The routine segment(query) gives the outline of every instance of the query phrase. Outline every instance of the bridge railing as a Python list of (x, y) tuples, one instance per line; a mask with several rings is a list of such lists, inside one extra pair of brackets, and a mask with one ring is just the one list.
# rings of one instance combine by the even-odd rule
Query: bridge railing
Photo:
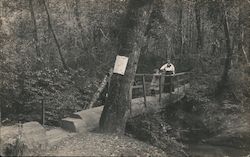
[(190, 72), (180, 72), (182, 73), (177, 73), (173, 75), (159, 74), (137, 74), (135, 75), (134, 84), (131, 89), (131, 94), (132, 98), (144, 97), (144, 100), (145, 106), (147, 102), (146, 97), (148, 96), (152, 96), (159, 95), (159, 102), (161, 102), (161, 100), (162, 94), (167, 93), (172, 93), (169, 91), (173, 91), (178, 94), (180, 93), (179, 88), (179, 87), (183, 86), (188, 83), (189, 83), (190, 76)]

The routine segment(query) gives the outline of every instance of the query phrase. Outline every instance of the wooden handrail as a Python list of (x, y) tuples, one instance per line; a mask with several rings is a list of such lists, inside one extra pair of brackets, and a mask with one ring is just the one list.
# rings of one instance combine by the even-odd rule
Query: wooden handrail
[[(136, 76), (139, 76), (144, 77), (144, 80), (146, 83), (145, 78), (147, 76), (155, 76), (164, 77), (168, 77), (172, 76), (170, 77), (180, 76), (188, 74), (190, 74), (190, 72), (183, 72), (179, 73), (170, 75), (158, 74), (136, 74)], [(132, 90), (133, 89), (143, 88), (143, 85), (136, 85), (132, 86)], [(176, 81), (181, 82), (189, 79), (187, 78), (182, 78), (184, 79), (179, 79), (175, 81), (174, 79), (173, 82), (178, 82)], [(162, 83), (165, 85), (169, 85), (171, 83)]]
[(141, 88), (143, 88), (143, 85), (136, 85), (131, 87), (134, 89)]
[[(182, 73), (171, 74), (173, 75), (159, 74), (135, 74), (135, 77), (139, 77), (136, 79), (141, 83), (132, 86), (131, 89), (131, 93), (132, 95), (132, 90), (141, 89), (142, 89), (144, 99), (144, 103), (145, 107), (147, 106), (146, 91), (146, 83), (150, 83), (149, 81), (146, 81), (146, 77), (148, 76), (152, 77), (154, 76), (159, 77), (159, 103), (161, 103), (162, 90), (166, 85), (168, 86), (172, 84), (176, 84), (174, 85), (177, 86), (181, 85), (185, 82), (189, 80), (191, 72), (180, 72)], [(162, 78), (163, 79), (168, 77), (171, 77), (172, 82), (162, 82)], [(184, 77), (185, 76), (183, 75), (187, 75), (187, 77)], [(151, 84), (150, 85), (147, 87), (151, 87)], [(182, 77), (180, 76), (184, 76)]]
[(172, 75), (160, 74), (143, 74), (137, 73), (139, 74), (135, 74), (135, 76), (163, 76), (167, 77), (174, 76), (172, 77), (184, 75), (187, 74), (191, 73), (189, 72), (180, 72), (182, 73), (170, 74)]

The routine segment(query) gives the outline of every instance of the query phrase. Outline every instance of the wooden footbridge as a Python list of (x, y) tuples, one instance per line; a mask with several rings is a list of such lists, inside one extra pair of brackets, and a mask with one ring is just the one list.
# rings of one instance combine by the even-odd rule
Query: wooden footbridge
[[(134, 117), (143, 113), (158, 112), (167, 105), (178, 101), (184, 97), (186, 90), (190, 87), (189, 82), (190, 73), (178, 73), (178, 74), (169, 76), (165, 75), (141, 74), (136, 74), (135, 78), (134, 85), (131, 89), (131, 93), (132, 101), (130, 109), (130, 117)], [(52, 147), (56, 145), (65, 139), (69, 138), (73, 136), (77, 133), (81, 133), (91, 131), (99, 126), (99, 120), (103, 109), (103, 106), (92, 108), (85, 110), (80, 111), (73, 114), (69, 117), (62, 119), (61, 124), (61, 128), (54, 128), (48, 131), (37, 122), (29, 122), (22, 125), (23, 130), (22, 137), (30, 149), (34, 149), (34, 146), (42, 147), (46, 148), (47, 144)], [(0, 139), (4, 142), (4, 147), (7, 142), (10, 142), (14, 140), (7, 140), (14, 138), (18, 136), (20, 131), (20, 127), (14, 126), (7, 127), (1, 128), (2, 132)], [(171, 84), (173, 84), (174, 89), (170, 91), (165, 89)], [(1, 149), (0, 154), (1, 156)]]
[[(189, 80), (190, 76), (190, 73), (186, 72), (182, 72), (184, 73), (178, 73), (174, 75), (154, 74), (137, 74), (136, 73), (134, 86), (131, 89), (132, 96), (131, 111), (131, 116), (133, 117), (138, 115), (144, 112), (154, 112), (158, 111), (162, 108), (169, 104), (174, 103), (178, 101), (184, 97), (185, 95), (186, 90), (190, 88)], [(154, 80), (155, 82), (151, 81)]]
[[(189, 83), (190, 73), (188, 72), (181, 72), (183, 73), (178, 73), (174, 75), (154, 74), (136, 74), (134, 81), (134, 86), (132, 87), (130, 92), (132, 99), (130, 110), (130, 117), (134, 117), (143, 113), (155, 112), (159, 111), (167, 105), (171, 103), (175, 103), (184, 97), (186, 90), (191, 87)], [(99, 123), (100, 116), (103, 109), (103, 106), (93, 108), (89, 109), (80, 111), (73, 114), (70, 117), (62, 119), (61, 127), (67, 131), (76, 132), (80, 132), (89, 131), (94, 129), (98, 127)]]

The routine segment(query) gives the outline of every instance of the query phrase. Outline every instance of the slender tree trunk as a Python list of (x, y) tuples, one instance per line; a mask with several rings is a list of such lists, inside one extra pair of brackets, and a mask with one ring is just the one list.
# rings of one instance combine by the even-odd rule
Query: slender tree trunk
[[(156, 19), (159, 20), (160, 23), (164, 22), (165, 20), (162, 15), (160, 10), (162, 6), (162, 5), (156, 3), (153, 8), (152, 13), (151, 13), (149, 18), (149, 22), (146, 29), (145, 34), (147, 37), (148, 35), (148, 34), (153, 27), (153, 24)], [(158, 1), (161, 2), (160, 0)]]
[(226, 47), (227, 55), (226, 57), (224, 69), (222, 77), (222, 85), (225, 85), (227, 83), (228, 79), (228, 73), (231, 67), (232, 55), (231, 43), (230, 39), (229, 28), (228, 21), (225, 8), (224, 2), (222, 2), (222, 9), (223, 13), (222, 11), (223, 24), (224, 32), (226, 40)]
[[(249, 61), (247, 51), (246, 51), (244, 43), (248, 43), (250, 42), (245, 42), (246, 36), (247, 38), (246, 34), (250, 35), (250, 33), (246, 33), (245, 32), (244, 28), (250, 29), (244, 25), (246, 25), (247, 24), (242, 21), (249, 21), (250, 19), (250, 17), (246, 15), (248, 15), (249, 12), (250, 14), (250, 8), (248, 12), (247, 6), (250, 6), (250, 2), (249, 4), (245, 2), (244, 4), (244, 2), (240, 4), (239, 9), (239, 25), (238, 23), (240, 30), (239, 28), (239, 33), (240, 39), (238, 43), (238, 51), (243, 53), (244, 57), (248, 66), (249, 64), (250, 66)], [(248, 18), (249, 20), (246, 19)], [(245, 31), (247, 32), (247, 30)]]
[(123, 134), (125, 130), (126, 121), (129, 115), (129, 107), (131, 104), (131, 99), (130, 90), (133, 83), (134, 78), (136, 71), (141, 49), (142, 43), (144, 39), (144, 35), (151, 11), (152, 11), (152, 4), (153, 0), (130, 0), (128, 3), (128, 7), (127, 14), (125, 18), (119, 39), (120, 46), (118, 50), (118, 55), (125, 56), (129, 58), (126, 70), (125, 75), (113, 74), (111, 79), (110, 86), (109, 94), (102, 113), (100, 121), (100, 129), (104, 132)]
[(39, 44), (37, 32), (37, 25), (34, 11), (33, 4), (33, 0), (29, 0), (29, 5), (31, 16), (31, 18), (33, 22), (33, 28), (34, 26), (33, 31), (33, 38), (35, 42), (35, 47), (38, 59), (39, 58), (41, 57), (39, 46)]
[[(190, 52), (195, 52), (193, 46), (194, 48), (193, 44), (194, 46), (194, 39), (193, 41), (194, 36), (193, 25), (195, 18), (193, 17), (191, 18), (190, 29), (190, 47), (191, 51)], [(192, 16), (194, 14), (194, 10), (192, 8), (191, 13)], [(195, 53), (191, 53), (193, 54)]]
[(192, 17), (191, 10), (191, 6), (189, 3), (188, 8), (188, 16), (191, 17), (187, 19), (187, 38), (188, 42), (187, 46), (188, 48), (187, 49), (189, 54), (191, 52), (191, 48), (190, 50), (191, 46), (191, 30), (192, 32), (191, 27), (191, 23)]
[[(163, 0), (154, 0), (154, 2), (152, 12), (149, 18), (149, 22), (146, 29), (145, 36), (147, 36), (147, 42), (145, 43), (148, 43), (150, 35), (149, 37), (148, 35), (150, 31), (154, 26), (154, 22), (157, 20), (158, 20), (160, 25), (161, 25), (164, 32), (166, 32), (167, 26), (169, 25), (167, 20), (165, 18), (162, 13), (163, 8), (164, 10), (164, 5)], [(166, 58), (169, 57), (170, 57), (170, 49), (169, 45), (172, 45), (168, 43), (171, 42), (167, 36), (167, 32), (166, 34), (165, 39), (166, 46), (165, 44), (166, 49), (165, 53), (164, 51)], [(145, 45), (145, 50), (147, 50), (148, 46), (149, 45)]]
[(177, 48), (178, 52), (176, 52), (182, 54), (183, 50), (183, 37), (182, 39), (183, 35), (182, 37), (183, 31), (182, 26), (183, 10), (183, 4), (182, 0), (177, 0), (178, 10), (178, 19), (177, 23), (178, 39), (178, 44), (179, 42), (178, 46), (178, 50)]
[(248, 66), (250, 65), (249, 62), (248, 56), (243, 43), (244, 43), (244, 33), (242, 27), (241, 30), (242, 28), (241, 32), (242, 30), (241, 35), (240, 47), (244, 55), (246, 62)]
[(84, 35), (82, 23), (81, 24), (80, 17), (79, 7), (80, 3), (79, 5), (80, 0), (75, 0), (75, 4), (74, 11), (75, 17), (77, 24), (78, 28), (80, 32), (81, 41), (82, 45), (81, 44), (82, 47), (83, 52), (84, 50)]
[(49, 11), (46, 4), (45, 0), (42, 0), (47, 16), (49, 30), (50, 30), (52, 34), (55, 41), (55, 43), (57, 47), (59, 55), (60, 56), (63, 67), (65, 70), (69, 70), (69, 69), (62, 54), (61, 48), (55, 33), (53, 28), (51, 22)]
[(198, 54), (201, 49), (203, 45), (201, 44), (203, 44), (202, 39), (201, 23), (201, 19), (200, 8), (200, 4), (199, 0), (196, 0), (195, 3), (195, 17), (196, 21), (197, 35), (197, 40), (196, 44), (197, 52), (198, 52)]
[(1, 16), (0, 21), (0, 28), (2, 24), (2, 17), (4, 16), (5, 8), (3, 6), (4, 1), (2, 0), (0, 3), (0, 11), (1, 9), (0, 14), (0, 18)]

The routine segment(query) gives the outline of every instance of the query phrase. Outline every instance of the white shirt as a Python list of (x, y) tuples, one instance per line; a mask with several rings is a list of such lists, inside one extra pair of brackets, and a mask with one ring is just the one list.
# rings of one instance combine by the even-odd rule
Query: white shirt
[(161, 70), (165, 70), (163, 71), (169, 72), (169, 71), (173, 72), (174, 75), (175, 73), (175, 69), (174, 65), (170, 63), (167, 63), (163, 65), (160, 69)]

